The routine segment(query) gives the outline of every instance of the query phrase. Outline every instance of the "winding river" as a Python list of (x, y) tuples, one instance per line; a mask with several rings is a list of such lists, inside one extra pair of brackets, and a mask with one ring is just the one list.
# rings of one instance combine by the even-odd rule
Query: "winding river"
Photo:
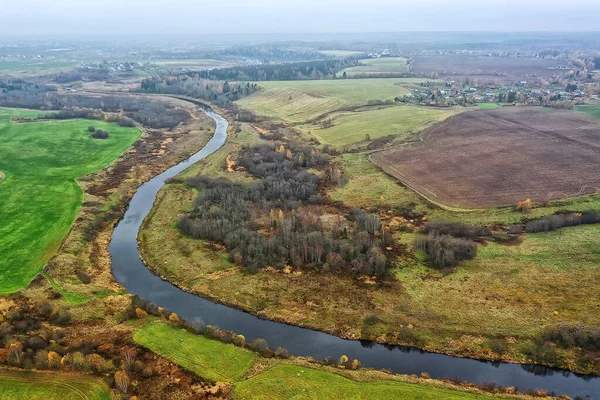
[(205, 323), (242, 334), (249, 340), (256, 338), (264, 338), (272, 348), (285, 347), (296, 356), (309, 356), (319, 359), (329, 356), (336, 358), (343, 354), (360, 360), (363, 367), (383, 368), (404, 374), (419, 374), (426, 371), (433, 378), (457, 378), (461, 380), (481, 384), (492, 382), (506, 387), (512, 386), (522, 391), (533, 389), (542, 389), (552, 393), (600, 399), (600, 377), (588, 377), (561, 370), (541, 366), (486, 362), (467, 358), (458, 358), (441, 354), (426, 352), (412, 347), (383, 345), (371, 342), (348, 340), (317, 331), (262, 319), (242, 311), (209, 301), (199, 296), (187, 293), (152, 273), (141, 261), (137, 243), (137, 235), (143, 220), (151, 210), (156, 196), (166, 179), (173, 177), (220, 148), (226, 142), (228, 121), (207, 107), (204, 111), (217, 123), (215, 134), (201, 151), (143, 184), (134, 195), (123, 218), (116, 227), (110, 243), (110, 253), (114, 276), (128, 291), (176, 313), (188, 321), (200, 316)]

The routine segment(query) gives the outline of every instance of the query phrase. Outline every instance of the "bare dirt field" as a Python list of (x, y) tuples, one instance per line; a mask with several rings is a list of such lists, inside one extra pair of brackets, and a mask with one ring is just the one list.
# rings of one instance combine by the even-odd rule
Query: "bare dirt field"
[(525, 80), (537, 77), (551, 77), (555, 75), (561, 75), (569, 71), (568, 63), (564, 61), (547, 59), (530, 59), (510, 57), (492, 57), (476, 56), (445, 55), (441, 56), (424, 56), (416, 57), (411, 67), (412, 71), (418, 74), (423, 73), (427, 74), (436, 72), (442, 77), (461, 77), (465, 76), (476, 77), (481, 77), (511, 80)]
[(578, 112), (549, 110), (536, 107), (523, 107), (462, 113), (430, 128), (422, 133), (422, 142), (414, 145), (399, 147), (373, 154), (371, 159), (385, 171), (423, 195), (434, 201), (457, 207), (483, 207), (512, 205), (528, 198), (538, 202), (600, 193), (600, 120)]

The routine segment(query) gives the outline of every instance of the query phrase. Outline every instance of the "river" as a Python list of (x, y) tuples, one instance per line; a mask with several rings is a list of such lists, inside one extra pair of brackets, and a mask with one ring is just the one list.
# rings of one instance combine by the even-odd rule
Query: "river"
[(215, 134), (202, 150), (143, 184), (134, 195), (123, 218), (115, 228), (110, 244), (110, 253), (114, 277), (128, 291), (169, 310), (189, 321), (200, 317), (205, 323), (244, 335), (249, 340), (263, 337), (273, 349), (283, 346), (296, 356), (311, 356), (318, 360), (331, 355), (335, 360), (344, 354), (353, 359), (359, 359), (363, 367), (383, 368), (403, 374), (429, 373), (432, 378), (454, 378), (478, 384), (495, 383), (506, 387), (511, 386), (523, 391), (538, 389), (574, 397), (579, 396), (600, 399), (600, 378), (579, 375), (568, 371), (533, 365), (525, 365), (506, 363), (494, 363), (427, 352), (412, 347), (382, 345), (377, 343), (344, 339), (321, 332), (259, 318), (250, 314), (183, 291), (152, 273), (141, 260), (137, 244), (137, 235), (144, 219), (150, 211), (158, 192), (163, 186), (166, 180), (179, 174), (191, 165), (208, 156), (221, 147), (226, 142), (228, 121), (206, 106), (205, 111), (216, 123)]

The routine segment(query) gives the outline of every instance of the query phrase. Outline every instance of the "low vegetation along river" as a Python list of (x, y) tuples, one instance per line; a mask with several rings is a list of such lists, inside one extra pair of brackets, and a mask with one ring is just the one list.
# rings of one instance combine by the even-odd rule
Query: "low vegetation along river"
[(217, 124), (214, 136), (201, 151), (142, 185), (132, 199), (125, 215), (114, 231), (110, 245), (110, 251), (114, 276), (130, 293), (135, 294), (171, 311), (188, 321), (200, 317), (205, 323), (242, 334), (249, 340), (264, 338), (272, 348), (283, 346), (296, 356), (309, 356), (319, 359), (329, 356), (337, 358), (343, 354), (360, 360), (363, 367), (383, 368), (404, 374), (419, 374), (426, 371), (433, 378), (454, 378), (479, 384), (490, 383), (515, 387), (522, 391), (540, 389), (573, 397), (579, 396), (600, 399), (600, 377), (581, 376), (570, 372), (541, 366), (486, 362), (465, 358), (459, 358), (419, 350), (411, 347), (383, 345), (371, 342), (348, 340), (320, 332), (258, 318), (248, 313), (216, 303), (186, 292), (153, 274), (141, 261), (137, 245), (137, 235), (144, 218), (148, 215), (158, 192), (168, 178), (174, 177), (194, 163), (210, 155), (226, 142), (228, 121), (209, 108), (205, 111)]

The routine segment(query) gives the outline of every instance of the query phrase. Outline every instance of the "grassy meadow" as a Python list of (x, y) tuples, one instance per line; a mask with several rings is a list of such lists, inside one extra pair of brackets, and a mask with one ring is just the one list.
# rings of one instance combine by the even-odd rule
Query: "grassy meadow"
[[(0, 227), (0, 293), (9, 293), (23, 288), (41, 269), (57, 250), (77, 215), (83, 196), (81, 189), (76, 181), (79, 177), (95, 172), (109, 165), (142, 134), (137, 128), (125, 128), (99, 121), (77, 120), (13, 123), (9, 120), (11, 116), (33, 117), (38, 112), (0, 109), (0, 169), (6, 176), (0, 187), (0, 219), (3, 223)], [(110, 136), (107, 140), (93, 140), (87, 129), (90, 125), (106, 130)]]
[(33, 59), (29, 60), (20, 60), (0, 61), (0, 72), (5, 73), (23, 75), (29, 75), (38, 74), (44, 72), (57, 72), (63, 70), (67, 70), (77, 65), (76, 62), (65, 60), (42, 60), (44, 59), (36, 60)]
[(317, 365), (308, 366), (302, 361), (266, 359), (248, 350), (191, 333), (162, 322), (149, 322), (134, 334), (134, 341), (145, 347), (205, 379), (217, 382), (228, 382), (233, 384), (233, 399), (239, 400), (254, 399), (387, 399), (391, 398), (446, 399), (485, 399), (491, 396), (454, 390), (440, 383), (422, 384), (407, 381), (407, 377), (388, 375), (367, 370), (350, 371), (328, 368), (321, 368)]
[(363, 399), (368, 400), (403, 399), (415, 399), (430, 400), (445, 399), (449, 400), (468, 399), (481, 399), (490, 398), (490, 396), (456, 391), (445, 388), (431, 387), (392, 380), (376, 379), (369, 381), (358, 381), (330, 372), (303, 366), (286, 364), (279, 364), (257, 375), (236, 384), (233, 391), (233, 398), (239, 400), (312, 399), (316, 400), (325, 399)]
[(361, 65), (353, 67), (346, 68), (336, 74), (341, 77), (344, 72), (350, 77), (360, 74), (368, 74), (372, 76), (380, 74), (383, 75), (393, 73), (404, 73), (408, 72), (407, 58), (399, 57), (389, 57), (385, 58), (381, 58), (365, 59), (359, 60)]
[(336, 146), (341, 146), (354, 143), (365, 142), (366, 134), (370, 136), (371, 140), (390, 135), (397, 136), (399, 140), (416, 137), (416, 133), (428, 126), (441, 121), (456, 113), (452, 110), (410, 106), (392, 106), (378, 109), (370, 109), (354, 112), (342, 112), (331, 115), (333, 126), (325, 129), (317, 125), (305, 125), (300, 128), (305, 131), (309, 131), (323, 143), (327, 143)]
[(150, 324), (134, 334), (134, 340), (139, 344), (175, 362), (186, 369), (206, 379), (217, 382), (233, 382), (242, 378), (256, 362), (256, 355), (250, 351), (201, 336), (190, 333), (182, 329), (177, 329), (167, 324), (159, 323), (157, 324)]
[(343, 107), (365, 105), (371, 100), (389, 100), (408, 93), (408, 89), (401, 86), (405, 83), (413, 83), (412, 79), (405, 80), (384, 78), (385, 79), (353, 79), (290, 81), (279, 81), (257, 82), (261, 90), (248, 97), (243, 98), (237, 102), (239, 106), (250, 110), (257, 114), (288, 122), (296, 123), (310, 120)]
[(0, 369), (0, 400), (57, 400), (70, 399), (93, 400), (111, 400), (110, 389), (101, 379), (72, 373), (27, 372), (4, 369)]
[(575, 107), (576, 111), (584, 112), (590, 115), (600, 118), (600, 105), (586, 105), (582, 106), (579, 106)]
[(494, 103), (477, 103), (477, 106), (481, 109), (483, 110), (494, 109), (502, 107), (500, 104)]

